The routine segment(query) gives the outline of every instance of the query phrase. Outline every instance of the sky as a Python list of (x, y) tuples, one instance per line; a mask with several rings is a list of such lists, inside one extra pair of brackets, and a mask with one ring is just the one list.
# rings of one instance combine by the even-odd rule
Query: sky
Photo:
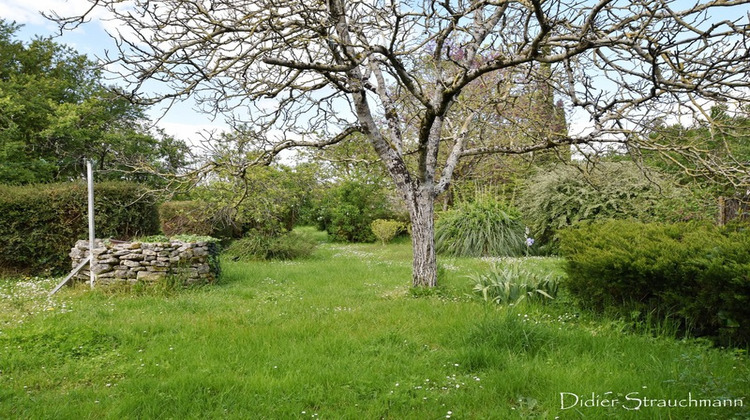
[[(40, 12), (55, 10), (65, 15), (73, 15), (80, 14), (88, 8), (89, 4), (88, 0), (0, 0), (0, 18), (25, 25), (18, 35), (22, 41), (29, 41), (36, 35), (48, 36), (59, 35), (57, 25), (43, 17)], [(225, 130), (229, 127), (220, 119), (212, 121), (210, 117), (195, 110), (189, 101), (174, 106), (166, 113), (157, 106), (150, 110), (150, 117), (169, 134), (187, 141), (194, 140), (198, 142), (200, 137), (198, 133), (208, 130)], [(115, 42), (104, 32), (116, 30), (116, 22), (94, 19), (93, 21), (61, 36), (56, 41), (70, 46), (80, 53), (86, 54), (91, 58), (104, 55), (106, 50), (115, 51)], [(580, 115), (568, 115), (571, 135), (580, 134), (586, 132), (590, 124), (587, 118)], [(712, 16), (716, 18), (735, 18), (738, 16)]]
[[(25, 42), (31, 40), (36, 36), (59, 36), (58, 26), (41, 15), (40, 11), (56, 10), (69, 14), (85, 11), (89, 2), (85, 0), (0, 0), (0, 18), (24, 25), (17, 35), (18, 39)], [(223, 120), (212, 121), (210, 117), (194, 110), (191, 103), (185, 102), (172, 107), (166, 114), (157, 106), (152, 108), (149, 112), (150, 117), (169, 134), (183, 140), (200, 139), (198, 133), (208, 130), (226, 130), (227, 126)], [(69, 45), (79, 53), (88, 55), (92, 59), (103, 56), (106, 50), (115, 51), (115, 42), (106, 34), (105, 29), (114, 29), (115, 23), (96, 20), (84, 25), (72, 32), (67, 32), (56, 38), (56, 42)]]

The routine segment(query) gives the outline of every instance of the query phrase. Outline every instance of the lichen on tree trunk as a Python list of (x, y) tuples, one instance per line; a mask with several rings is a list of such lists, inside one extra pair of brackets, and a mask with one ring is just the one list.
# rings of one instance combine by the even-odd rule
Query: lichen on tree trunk
[(412, 224), (412, 233), (413, 262), (412, 285), (415, 287), (433, 287), (437, 286), (437, 265), (434, 235), (434, 196), (431, 191), (424, 189), (419, 189), (409, 204), (409, 211)]

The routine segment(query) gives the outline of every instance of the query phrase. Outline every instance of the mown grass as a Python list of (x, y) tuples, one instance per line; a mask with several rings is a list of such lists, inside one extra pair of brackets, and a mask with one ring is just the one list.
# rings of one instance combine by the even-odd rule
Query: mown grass
[[(0, 282), (0, 353), (0, 418), (394, 418), (434, 419), (441, 418), (501, 419), (518, 418), (750, 418), (750, 365), (745, 354), (712, 348), (700, 342), (627, 333), (622, 323), (597, 319), (575, 311), (565, 299), (548, 305), (507, 307), (486, 304), (469, 295), (472, 286), (465, 275), (486, 268), (493, 261), (457, 258), (441, 260), (441, 288), (431, 293), (416, 293), (410, 289), (410, 251), (407, 242), (387, 246), (322, 244), (311, 259), (294, 262), (224, 263), (224, 279), (219, 285), (176, 292), (133, 295), (67, 288), (54, 300), (14, 297), (15, 283)], [(643, 408), (633, 412), (621, 406), (561, 409), (560, 392), (624, 399), (625, 394), (658, 399), (708, 398), (744, 398), (744, 408)], [(532, 258), (523, 262), (538, 270), (559, 270), (561, 260)]]

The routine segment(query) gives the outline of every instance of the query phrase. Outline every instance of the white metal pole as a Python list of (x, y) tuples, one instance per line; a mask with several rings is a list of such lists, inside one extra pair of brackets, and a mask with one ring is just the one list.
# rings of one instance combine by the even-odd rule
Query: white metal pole
[(93, 290), (95, 281), (95, 275), (93, 269), (95, 262), (94, 250), (95, 244), (94, 206), (94, 188), (93, 167), (93, 163), (91, 160), (87, 160), (88, 199), (88, 211), (89, 233), (89, 253), (91, 258), (89, 262), (90, 280), (90, 286)]

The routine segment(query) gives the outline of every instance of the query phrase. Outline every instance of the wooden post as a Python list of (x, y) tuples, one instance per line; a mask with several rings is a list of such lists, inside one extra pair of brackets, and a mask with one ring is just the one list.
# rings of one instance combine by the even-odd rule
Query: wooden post
[(94, 254), (95, 244), (94, 206), (94, 188), (93, 167), (93, 163), (91, 160), (87, 160), (88, 199), (88, 212), (89, 234), (89, 253), (90, 257), (89, 262), (90, 282), (90, 286), (93, 290), (95, 282), (95, 276), (93, 268), (96, 262), (96, 259)]

